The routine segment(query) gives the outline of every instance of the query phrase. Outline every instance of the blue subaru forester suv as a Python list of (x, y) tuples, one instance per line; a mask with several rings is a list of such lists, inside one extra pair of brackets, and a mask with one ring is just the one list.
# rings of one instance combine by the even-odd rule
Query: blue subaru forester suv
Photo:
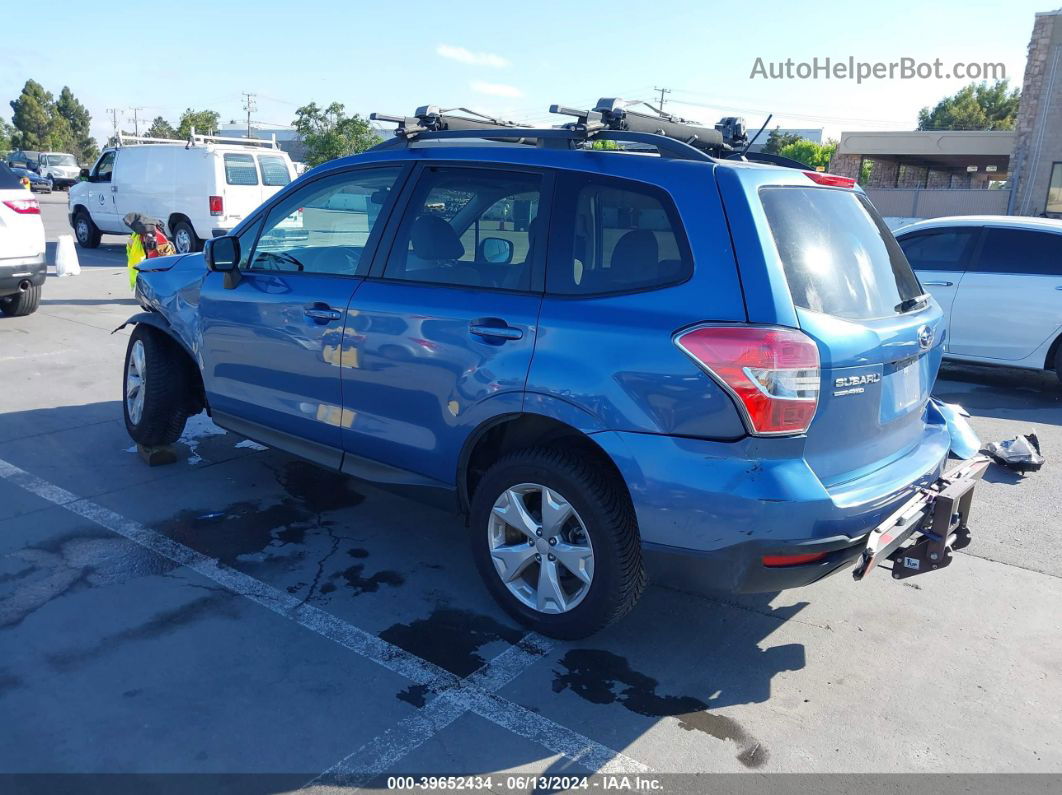
[[(674, 138), (604, 129), (585, 123), (501, 138), (497, 132), (406, 130), (392, 143), (314, 168), (197, 254), (145, 261), (135, 291), (146, 311), (134, 317), (124, 372), (126, 425), (136, 443), (156, 447), (178, 439), (187, 417), (205, 408), (221, 427), (367, 481), (461, 511), (468, 516), (472, 554), (489, 591), (515, 618), (551, 636), (578, 637), (594, 632), (632, 609), (648, 577), (730, 591), (769, 591), (808, 584), (898, 542), (881, 524), (939, 485), (952, 442), (945, 413), (928, 397), (941, 359), (942, 312), (923, 290), (888, 229), (854, 181), (812, 171), (714, 157)], [(589, 146), (597, 139), (634, 143), (615, 152)]]

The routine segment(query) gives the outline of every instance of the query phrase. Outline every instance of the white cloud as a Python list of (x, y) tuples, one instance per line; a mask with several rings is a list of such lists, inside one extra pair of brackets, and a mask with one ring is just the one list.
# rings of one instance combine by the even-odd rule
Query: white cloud
[(505, 84), (497, 83), (492, 83), (479, 80), (475, 80), (470, 83), (470, 87), (473, 92), (493, 96), (516, 98), (523, 96), (523, 92), (517, 87)]
[(505, 58), (497, 54), (484, 52), (473, 52), (463, 47), (441, 44), (436, 47), (436, 53), (442, 57), (457, 61), (468, 65), (485, 66), (496, 68), (504, 68), (509, 66), (510, 62)]

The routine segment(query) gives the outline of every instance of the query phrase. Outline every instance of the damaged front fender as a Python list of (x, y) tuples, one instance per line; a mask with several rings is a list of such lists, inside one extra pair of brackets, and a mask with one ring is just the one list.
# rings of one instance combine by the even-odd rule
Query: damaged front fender
[(966, 418), (970, 415), (962, 407), (956, 404), (949, 404), (931, 397), (928, 403), (928, 410), (946, 424), (951, 438), (951, 452), (957, 457), (963, 459), (969, 459), (978, 454), (982, 446), (979, 438)]

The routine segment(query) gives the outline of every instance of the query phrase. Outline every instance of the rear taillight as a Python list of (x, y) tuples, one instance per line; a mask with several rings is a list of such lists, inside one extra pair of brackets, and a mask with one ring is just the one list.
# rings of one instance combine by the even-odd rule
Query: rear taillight
[(212, 216), (218, 216), (223, 215), (224, 210), (223, 205), (223, 196), (209, 196), (209, 211)]
[(836, 187), (853, 188), (856, 184), (856, 179), (822, 172), (805, 171), (804, 174), (814, 182), (821, 185)]
[(40, 208), (37, 199), (29, 199), (4, 200), (3, 204), (18, 214), (40, 214)]
[(705, 326), (683, 332), (675, 338), (676, 344), (719, 381), (734, 396), (751, 432), (762, 436), (805, 433), (816, 413), (820, 384), (820, 362), (817, 346), (808, 336), (794, 329), (742, 326)]

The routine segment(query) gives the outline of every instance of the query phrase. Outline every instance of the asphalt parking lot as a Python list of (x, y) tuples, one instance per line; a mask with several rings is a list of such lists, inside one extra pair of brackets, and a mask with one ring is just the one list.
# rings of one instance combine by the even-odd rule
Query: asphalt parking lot
[[(202, 415), (189, 423), (176, 464), (149, 469), (134, 451), (121, 421), (121, 370), (127, 333), (111, 331), (137, 309), (128, 289), (121, 238), (107, 236), (97, 252), (81, 251), (81, 276), (48, 280), (40, 310), (28, 318), (0, 319), (0, 725), (0, 772), (226, 772), (291, 774), (292, 785), (379, 784), (387, 774), (585, 773), (591, 771), (680, 773), (739, 772), (1062, 772), (1062, 491), (1062, 391), (1053, 375), (947, 365), (935, 394), (966, 406), (984, 442), (1034, 430), (1049, 462), (1042, 472), (1023, 478), (992, 466), (975, 499), (974, 541), (947, 570), (899, 583), (882, 571), (857, 584), (845, 573), (806, 589), (744, 597), (709, 597), (651, 586), (634, 614), (596, 637), (572, 644), (526, 635), (495, 608), (474, 571), (459, 519), (363, 486), (221, 431)], [(49, 240), (67, 232), (64, 193), (42, 198)]]

